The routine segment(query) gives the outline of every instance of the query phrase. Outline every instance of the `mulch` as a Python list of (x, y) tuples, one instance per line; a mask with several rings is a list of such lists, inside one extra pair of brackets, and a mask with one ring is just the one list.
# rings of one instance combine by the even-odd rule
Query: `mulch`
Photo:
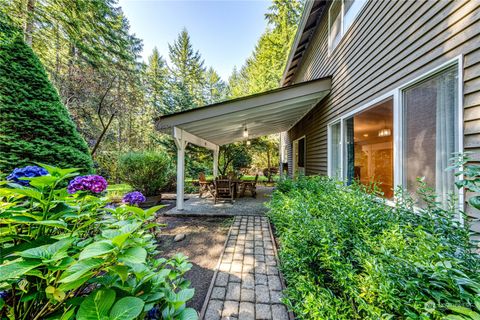
[[(195, 288), (195, 296), (186, 304), (200, 312), (219, 258), (223, 250), (225, 242), (227, 238), (229, 228), (234, 218), (208, 217), (182, 217), (160, 216), (156, 219), (159, 224), (167, 224), (162, 228), (158, 237), (161, 256), (170, 257), (180, 252), (189, 257), (189, 260), (193, 265), (191, 270), (186, 273), (186, 278), (191, 281), (192, 288)], [(183, 233), (187, 236), (182, 241), (176, 242), (174, 240), (175, 235)]]

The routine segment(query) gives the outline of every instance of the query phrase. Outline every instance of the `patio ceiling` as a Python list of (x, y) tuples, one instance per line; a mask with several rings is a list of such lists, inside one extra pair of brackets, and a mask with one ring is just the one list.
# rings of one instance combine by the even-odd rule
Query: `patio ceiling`
[(185, 132), (217, 146), (227, 144), (245, 139), (243, 135), (246, 126), (249, 139), (271, 134), (287, 131), (303, 117), (330, 92), (331, 84), (331, 78), (322, 78), (285, 87), (262, 93), (218, 103), (195, 109), (162, 116), (156, 121), (156, 128), (161, 131), (175, 135), (175, 128), (180, 129)]

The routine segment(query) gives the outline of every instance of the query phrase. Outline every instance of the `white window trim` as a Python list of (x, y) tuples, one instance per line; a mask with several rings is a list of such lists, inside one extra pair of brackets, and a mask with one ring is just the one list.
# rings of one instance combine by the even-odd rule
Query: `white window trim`
[[(328, 10), (328, 33), (327, 37), (328, 43), (328, 55), (329, 57), (340, 44), (345, 35), (350, 29), (354, 24), (355, 21), (358, 17), (364, 8), (366, 3), (370, 0), (365, 0), (359, 9), (357, 13), (353, 16), (348, 28), (344, 29), (345, 21), (344, 23), (345, 11), (344, 0), (334, 0), (330, 6)], [(337, 44), (337, 45), (333, 47), (331, 36), (331, 16), (330, 12), (335, 1), (341, 1), (340, 18), (340, 39)]]
[[(304, 168), (306, 174), (307, 162), (307, 154), (306, 156), (307, 150), (307, 145), (306, 136), (304, 135), (294, 140), (292, 142), (292, 156), (293, 154), (292, 161), (292, 177), (295, 178), (297, 177), (298, 169), (297, 162), (298, 164), (296, 152), (297, 154), (298, 152), (298, 141), (302, 139), (304, 139), (305, 140), (304, 145)], [(297, 148), (295, 151), (295, 143), (297, 143)]]
[[(344, 129), (340, 119), (329, 124), (328, 123), (327, 130), (327, 157), (328, 155), (327, 167), (328, 177), (332, 177), (336, 174), (331, 170), (333, 170), (333, 166), (331, 157), (333, 156), (332, 152), (333, 148), (332, 143), (332, 127), (335, 125), (340, 124), (340, 144), (343, 148), (344, 142), (344, 136), (343, 131)], [(343, 149), (340, 155), (340, 174), (338, 178), (343, 181), (343, 168), (344, 164), (343, 157), (344, 154)]]
[[(393, 98), (394, 143), (393, 147), (394, 157), (394, 187), (403, 186), (403, 146), (402, 142), (403, 132), (403, 109), (402, 92), (406, 89), (445, 70), (454, 65), (457, 65), (458, 93), (458, 111), (458, 151), (464, 152), (464, 138), (463, 134), (464, 130), (463, 83), (463, 55), (460, 55), (450, 60), (441, 64), (425, 73), (370, 101), (336, 118), (327, 124), (327, 137), (328, 141), (327, 146), (327, 158), (328, 176), (332, 178), (331, 167), (332, 169), (331, 158), (332, 147), (331, 144), (331, 126), (339, 122), (341, 125), (341, 143), (343, 148), (342, 153), (342, 180), (344, 176), (344, 135), (345, 120), (389, 98)], [(464, 190), (460, 189), (458, 193), (459, 210), (463, 212), (465, 208), (464, 203), (465, 199)], [(458, 220), (463, 224), (463, 217), (461, 213)], [(458, 178), (463, 179), (463, 175)]]

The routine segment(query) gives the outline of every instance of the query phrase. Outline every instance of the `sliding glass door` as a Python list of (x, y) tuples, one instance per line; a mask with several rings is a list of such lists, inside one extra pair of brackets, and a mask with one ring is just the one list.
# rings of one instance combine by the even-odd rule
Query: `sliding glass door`
[(418, 186), (417, 180), (421, 178), (436, 192), (439, 201), (445, 203), (451, 193), (455, 192), (455, 172), (447, 170), (450, 158), (461, 149), (461, 123), (459, 105), (459, 67), (457, 63), (451, 63), (404, 86), (387, 93), (384, 100), (366, 105), (334, 121), (329, 127), (328, 161), (329, 175), (350, 184), (356, 181), (365, 185), (375, 184), (386, 198), (393, 198), (395, 185), (400, 185), (414, 196)]
[(448, 194), (454, 191), (454, 172), (446, 170), (448, 166), (448, 161), (459, 148), (458, 143), (458, 88), (457, 67), (454, 66), (408, 88), (403, 91), (403, 98), (404, 104), (403, 108), (404, 130), (403, 138), (404, 144), (404, 184), (408, 190), (415, 190), (417, 183), (417, 178), (423, 177), (428, 186), (434, 189), (441, 200), (447, 199)]
[(375, 185), (383, 194), (387, 199), (393, 197), (393, 179), (394, 175), (393, 160), (393, 103), (392, 99), (388, 99), (369, 108), (345, 120), (346, 170), (345, 175), (347, 184), (351, 184), (355, 180), (362, 184), (370, 186)]

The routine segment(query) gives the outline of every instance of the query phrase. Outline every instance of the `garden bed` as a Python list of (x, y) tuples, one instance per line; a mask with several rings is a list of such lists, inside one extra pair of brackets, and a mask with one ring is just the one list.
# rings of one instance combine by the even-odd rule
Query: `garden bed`
[[(232, 222), (232, 218), (178, 217), (172, 217), (160, 216), (157, 220), (158, 223), (168, 225), (162, 228), (158, 238), (161, 256), (170, 257), (178, 253), (182, 253), (189, 257), (189, 262), (193, 264), (192, 269), (186, 273), (185, 277), (190, 280), (195, 291), (194, 297), (188, 302), (188, 306), (197, 310), (201, 309), (211, 281), (218, 260), (222, 252), (227, 236), (229, 228)], [(180, 234), (185, 234), (186, 238), (178, 242), (174, 242), (174, 237)]]
[(471, 319), (452, 316), (456, 313), (480, 316), (480, 260), (470, 249), (468, 226), (460, 226), (454, 218), (459, 213), (444, 209), (432, 201), (435, 197), (422, 185), (419, 190), (428, 206), (414, 213), (409, 197), (403, 197), (396, 207), (387, 206), (381, 199), (359, 186), (348, 187), (324, 177), (313, 177), (280, 183), (272, 198), (268, 215), (274, 225), (280, 245), (279, 253), (282, 271), (287, 284), (286, 303), (299, 319), (448, 319)]

